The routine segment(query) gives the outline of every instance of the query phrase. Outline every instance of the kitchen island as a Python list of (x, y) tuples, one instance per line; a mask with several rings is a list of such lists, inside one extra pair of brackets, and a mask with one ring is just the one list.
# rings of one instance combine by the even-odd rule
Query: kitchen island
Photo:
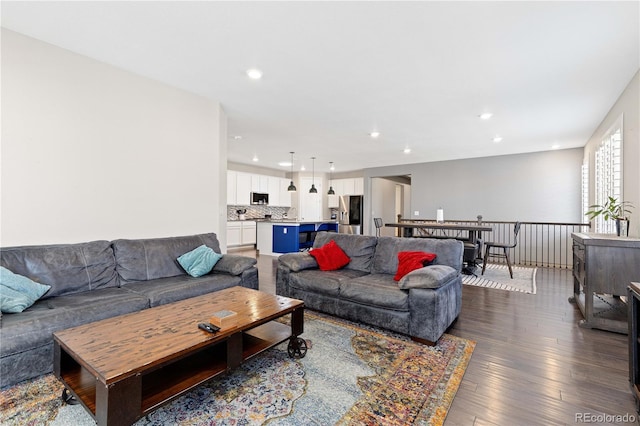
[(311, 247), (315, 238), (315, 234), (320, 231), (338, 232), (338, 220), (310, 221), (300, 221), (288, 219), (282, 220), (269, 220), (257, 222), (257, 249), (260, 255), (269, 255), (278, 256), (285, 253), (297, 252)]

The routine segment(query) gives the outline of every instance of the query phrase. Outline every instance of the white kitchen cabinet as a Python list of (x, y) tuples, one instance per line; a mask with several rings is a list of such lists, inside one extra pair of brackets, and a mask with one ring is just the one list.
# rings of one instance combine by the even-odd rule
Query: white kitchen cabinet
[(254, 192), (261, 192), (260, 189), (260, 181), (259, 176), (255, 174), (251, 174), (250, 176), (251, 186), (251, 191)]
[(364, 178), (354, 178), (354, 191), (353, 195), (363, 195), (364, 193)]
[(250, 245), (256, 244), (256, 221), (247, 221), (245, 222), (241, 222), (242, 230), (242, 242), (241, 240), (242, 245)]
[(290, 185), (291, 180), (286, 178), (280, 178), (280, 206), (285, 207), (291, 207), (291, 192), (288, 191), (289, 183)]
[(332, 185), (337, 196), (344, 195), (361, 195), (364, 193), (364, 189), (363, 178), (346, 178), (344, 179), (335, 179), (332, 181)]
[(265, 175), (258, 175), (259, 177), (259, 192), (264, 193), (268, 193), (269, 189), (269, 183), (270, 177)]
[(332, 179), (331, 184), (334, 189), (336, 195), (339, 196), (344, 195), (344, 183), (342, 179)]
[(229, 170), (227, 173), (227, 205), (235, 205), (246, 206), (250, 205), (250, 192), (269, 193), (269, 205), (276, 207), (291, 207), (291, 194), (287, 189), (290, 183), (290, 179), (272, 176), (254, 174)]
[(237, 205), (236, 193), (237, 195), (237, 172), (229, 170), (227, 173), (227, 205)]
[(281, 206), (282, 204), (280, 198), (281, 178), (278, 177), (268, 176), (268, 187), (269, 201), (269, 205), (274, 206)]
[[(329, 195), (327, 196), (328, 200), (328, 208), (339, 208), (339, 195)], [(334, 190), (335, 192), (335, 187)]]
[(242, 172), (237, 172), (236, 181), (236, 205), (246, 206), (250, 205), (250, 193), (252, 192), (251, 185), (251, 174), (246, 173)]
[(242, 227), (240, 222), (227, 222), (227, 246), (236, 246), (242, 244)]
[(343, 179), (343, 195), (354, 195), (355, 193), (355, 180), (352, 178), (346, 178), (348, 179)]
[(251, 191), (261, 193), (268, 193), (269, 189), (269, 176), (255, 174), (251, 174)]
[(232, 246), (249, 245), (256, 244), (256, 221), (235, 221), (233, 222), (227, 222), (227, 246), (231, 247)]

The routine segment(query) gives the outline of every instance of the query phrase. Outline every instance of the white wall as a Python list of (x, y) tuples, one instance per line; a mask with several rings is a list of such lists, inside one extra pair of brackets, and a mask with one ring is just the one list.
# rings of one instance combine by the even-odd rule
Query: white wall
[(609, 112), (594, 132), (584, 149), (584, 159), (589, 165), (589, 182), (590, 196), (589, 205), (595, 204), (595, 152), (601, 141), (603, 136), (621, 115), (623, 119), (623, 200), (631, 202), (634, 207), (630, 220), (629, 236), (640, 237), (640, 71), (638, 71), (618, 99)]
[[(375, 226), (372, 218), (379, 217), (383, 219), (383, 223), (392, 222), (396, 222), (395, 211), (396, 189), (397, 183), (393, 181), (382, 178), (371, 179), (372, 193), (376, 195), (372, 198), (372, 207), (369, 223), (371, 227), (368, 233), (365, 229), (365, 234), (371, 235), (375, 235)], [(395, 228), (389, 228), (383, 227), (381, 230), (381, 236), (394, 236), (395, 232)]]
[(215, 182), (217, 182), (217, 186), (213, 192), (205, 188), (206, 193), (211, 192), (211, 197), (215, 197), (216, 202), (215, 209), (217, 212), (217, 222), (212, 229), (215, 229), (220, 244), (221, 252), (227, 252), (227, 210), (226, 206), (227, 198), (227, 152), (228, 148), (227, 143), (227, 117), (225, 111), (220, 107), (218, 107), (218, 137), (213, 147), (217, 147), (217, 154), (215, 158), (217, 161), (214, 167), (218, 176), (213, 177)]
[(13, 32), (2, 29), (2, 73), (1, 242), (2, 246), (75, 242), (102, 239), (157, 237), (224, 231), (222, 218), (226, 218), (226, 128), (224, 112), (218, 103)]
[[(423, 219), (435, 219), (437, 208), (443, 207), (445, 220), (462, 220), (475, 219), (477, 215), (482, 215), (484, 220), (495, 221), (507, 221), (518, 220), (525, 221), (580, 222), (580, 176), (582, 156), (582, 148), (563, 150), (415, 164), (377, 168), (365, 170), (365, 177), (411, 175), (411, 212), (418, 211), (419, 215), (410, 218)], [(365, 192), (375, 199), (375, 194), (365, 188)]]

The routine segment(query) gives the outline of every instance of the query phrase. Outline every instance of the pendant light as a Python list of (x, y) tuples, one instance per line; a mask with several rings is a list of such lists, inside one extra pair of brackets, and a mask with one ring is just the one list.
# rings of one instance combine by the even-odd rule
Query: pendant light
[(330, 162), (330, 187), (327, 194), (330, 195), (335, 195), (335, 191), (334, 190), (332, 187), (332, 172), (334, 168), (333, 163), (334, 162)]
[(315, 158), (317, 157), (311, 157), (312, 161), (312, 185), (309, 191), (309, 193), (313, 194), (317, 194), (317, 189), (316, 189), (314, 184), (315, 180), (315, 175), (314, 177), (315, 171), (315, 167), (314, 169), (315, 162)]
[(287, 190), (291, 192), (295, 192), (296, 190), (296, 188), (293, 182), (293, 158), (294, 152), (290, 152), (291, 156), (291, 179), (290, 184), (287, 189)]

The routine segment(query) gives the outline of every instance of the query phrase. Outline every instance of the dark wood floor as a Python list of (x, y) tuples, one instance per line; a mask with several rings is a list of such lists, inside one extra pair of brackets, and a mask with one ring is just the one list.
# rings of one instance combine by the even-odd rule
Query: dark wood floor
[[(578, 328), (577, 323), (582, 317), (576, 307), (567, 301), (572, 291), (571, 271), (539, 268), (537, 274), (537, 294), (533, 295), (467, 286), (463, 286), (463, 305), (461, 315), (448, 333), (475, 341), (476, 348), (446, 420), (446, 425), (550, 425), (576, 424), (579, 412), (594, 416), (600, 414), (637, 416), (628, 381), (628, 349), (627, 336), (603, 331)], [(274, 293), (275, 289), (275, 266), (278, 258), (257, 255), (261, 290)], [(611, 418), (596, 424), (617, 424)], [(256, 256), (252, 249), (241, 254)]]

